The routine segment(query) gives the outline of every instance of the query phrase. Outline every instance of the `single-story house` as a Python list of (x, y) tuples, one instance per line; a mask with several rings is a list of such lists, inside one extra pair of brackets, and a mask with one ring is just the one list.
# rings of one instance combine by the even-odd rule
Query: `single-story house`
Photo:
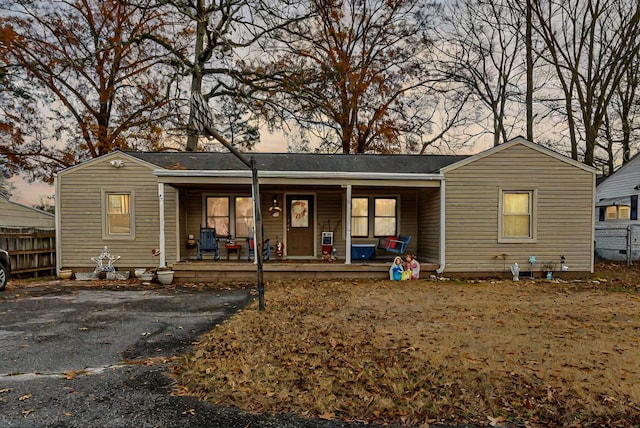
[(632, 159), (599, 183), (596, 189), (596, 246), (595, 251), (598, 256), (608, 260), (631, 261), (640, 259), (640, 221), (638, 213), (638, 198), (640, 194), (640, 155), (635, 155)]
[[(377, 247), (383, 238), (410, 237), (403, 252), (415, 255), (423, 265), (423, 274), (510, 275), (511, 264), (519, 263), (521, 272), (561, 271), (561, 264), (571, 272), (593, 273), (595, 170), (520, 137), (506, 143), (472, 156), (429, 155), (366, 155), (268, 153), (247, 154), (257, 164), (264, 238), (269, 240), (272, 255), (264, 265), (265, 279), (301, 277), (388, 277), (388, 269), (398, 250)], [(58, 256), (59, 268), (89, 271), (96, 266), (90, 257), (99, 255), (104, 246), (119, 257), (117, 268), (131, 270), (165, 263), (173, 266), (178, 281), (253, 279), (256, 267), (249, 263), (247, 238), (253, 236), (252, 172), (231, 153), (193, 152), (150, 153), (117, 151), (63, 170), (56, 176)], [(215, 228), (220, 241), (219, 262), (214, 255), (204, 253), (199, 261), (196, 245), (202, 227)], [(275, 243), (283, 244), (282, 258), (275, 255)], [(226, 239), (240, 245), (227, 250)], [(330, 251), (337, 260), (325, 261)]]
[(7, 229), (15, 229), (32, 228), (53, 230), (55, 226), (55, 220), (53, 214), (13, 201), (4, 195), (0, 194), (0, 228)]

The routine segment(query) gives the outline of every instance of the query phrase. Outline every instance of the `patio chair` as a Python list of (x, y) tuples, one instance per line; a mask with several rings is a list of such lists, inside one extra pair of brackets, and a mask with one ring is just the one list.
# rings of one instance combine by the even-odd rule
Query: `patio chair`
[(391, 253), (398, 254), (404, 254), (411, 239), (411, 235), (401, 235), (397, 237), (392, 237), (380, 238), (378, 242), (377, 249), (386, 251)]
[[(251, 261), (251, 257), (255, 254), (255, 250), (254, 239), (253, 237), (246, 237), (248, 252), (248, 261)], [(270, 256), (270, 239), (265, 239), (263, 242), (263, 246), (262, 250), (263, 260), (269, 260)]]
[(197, 260), (202, 260), (202, 253), (214, 253), (214, 260), (217, 261), (220, 259), (219, 248), (219, 238), (216, 237), (216, 229), (212, 228), (202, 227), (201, 225), (199, 239), (196, 244), (197, 248)]

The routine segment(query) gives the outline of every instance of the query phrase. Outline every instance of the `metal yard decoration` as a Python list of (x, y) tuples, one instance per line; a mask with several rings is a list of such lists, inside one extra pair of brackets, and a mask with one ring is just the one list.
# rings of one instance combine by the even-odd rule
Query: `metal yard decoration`
[[(212, 138), (218, 141), (224, 146), (252, 171), (252, 190), (255, 226), (255, 254), (262, 255), (263, 240), (258, 173), (254, 158), (249, 159), (232, 145), (229, 141), (215, 130), (213, 126), (213, 117), (207, 103), (204, 99), (200, 92), (193, 91), (191, 97), (191, 120), (199, 134), (203, 135), (208, 138)], [(257, 267), (257, 282), (259, 302), (259, 310), (264, 310), (264, 291), (263, 268), (262, 257), (256, 255)]]

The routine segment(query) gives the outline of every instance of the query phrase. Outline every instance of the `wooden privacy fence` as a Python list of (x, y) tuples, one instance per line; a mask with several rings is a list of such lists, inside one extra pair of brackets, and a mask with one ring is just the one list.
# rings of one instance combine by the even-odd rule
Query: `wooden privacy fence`
[(55, 230), (48, 230), (29, 228), (0, 228), (0, 248), (7, 250), (11, 260), (12, 274), (31, 274), (37, 277), (39, 274), (48, 275), (55, 274), (56, 266), (56, 255), (55, 234)]

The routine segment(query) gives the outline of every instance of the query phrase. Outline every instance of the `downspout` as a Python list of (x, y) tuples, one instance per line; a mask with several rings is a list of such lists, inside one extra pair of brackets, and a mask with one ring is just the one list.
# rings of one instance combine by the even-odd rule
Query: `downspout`
[(61, 268), (61, 232), (61, 219), (60, 188), (60, 180), (58, 174), (54, 178), (55, 195), (57, 195), (57, 199), (55, 202), (55, 231), (56, 239), (55, 237), (56, 255), (56, 275), (59, 275)]
[(445, 193), (445, 181), (442, 177), (440, 188), (440, 230), (439, 253), (439, 266), (436, 270), (436, 274), (440, 274), (444, 273), (446, 260), (445, 253), (446, 252), (445, 237), (446, 220), (445, 215), (446, 212), (445, 207), (446, 200)]
[(351, 205), (352, 187), (351, 183), (346, 186), (346, 215), (345, 228), (346, 232), (345, 249), (345, 264), (351, 264)]
[(166, 267), (165, 238), (165, 216), (164, 209), (165, 211), (164, 196), (164, 183), (158, 183), (159, 210), (159, 242), (160, 254), (159, 267)]

